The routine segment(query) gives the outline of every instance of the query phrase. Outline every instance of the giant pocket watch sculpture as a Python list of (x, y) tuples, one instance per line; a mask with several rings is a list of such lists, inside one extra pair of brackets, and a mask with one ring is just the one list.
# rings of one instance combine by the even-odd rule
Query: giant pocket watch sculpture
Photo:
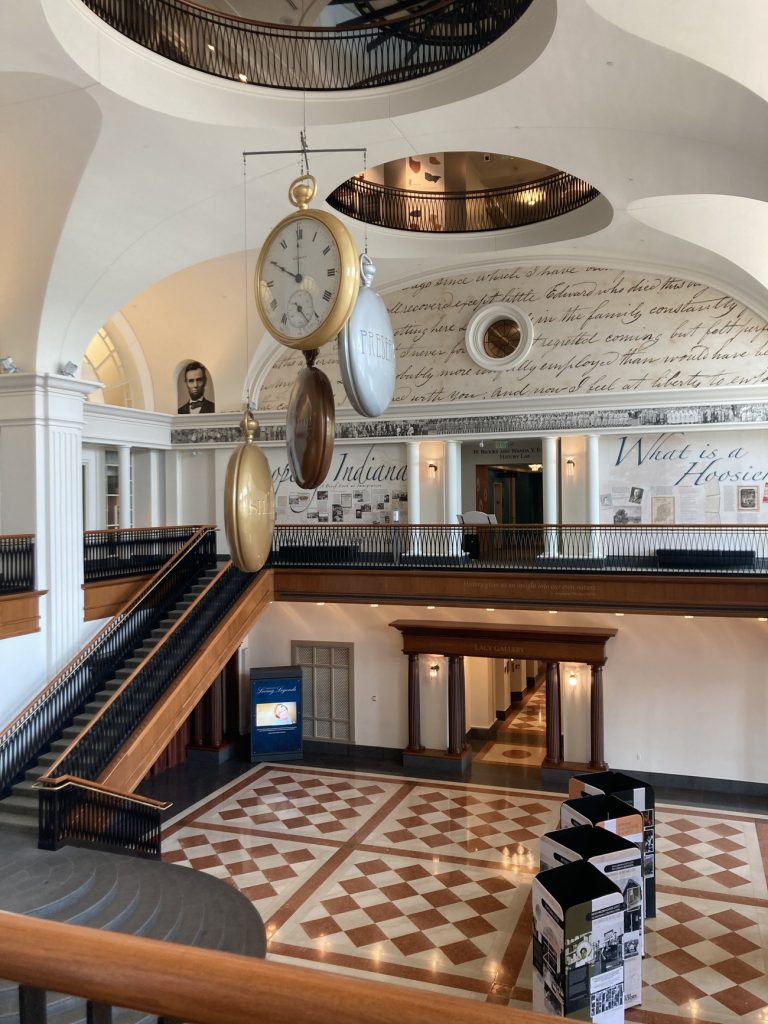
[(359, 267), (355, 244), (345, 225), (331, 213), (307, 208), (316, 193), (316, 178), (306, 173), (293, 181), (289, 189), (289, 201), (298, 209), (277, 224), (267, 237), (262, 247), (255, 275), (255, 295), (258, 311), (268, 331), (282, 344), (292, 349), (313, 350), (336, 338), (352, 311), (359, 289)]
[(270, 554), (275, 516), (274, 494), (270, 469), (264, 454), (253, 442), (258, 424), (246, 408), (240, 425), (245, 439), (232, 454), (227, 467), (224, 488), (225, 531), (234, 564), (244, 572), (257, 572), (264, 564)]
[(337, 337), (351, 314), (358, 295), (360, 276), (357, 252), (351, 235), (342, 222), (331, 213), (307, 208), (316, 193), (316, 180), (311, 174), (305, 174), (293, 181), (289, 189), (289, 200), (298, 209), (278, 223), (266, 238), (260, 254), (255, 277), (255, 294), (258, 311), (268, 331), (284, 346), (303, 351), (307, 366), (299, 373), (292, 390), (287, 411), (286, 434), (289, 464), (296, 484), (305, 489), (316, 488), (325, 478), (332, 458), (335, 427), (335, 411), (332, 386), (324, 373), (314, 365), (318, 348)]
[(367, 417), (378, 417), (387, 409), (393, 397), (396, 383), (394, 337), (389, 315), (383, 300), (371, 287), (376, 268), (367, 254), (361, 254), (360, 261), (362, 283), (353, 311), (338, 337), (338, 349), (339, 365), (345, 390), (351, 404), (358, 413)]

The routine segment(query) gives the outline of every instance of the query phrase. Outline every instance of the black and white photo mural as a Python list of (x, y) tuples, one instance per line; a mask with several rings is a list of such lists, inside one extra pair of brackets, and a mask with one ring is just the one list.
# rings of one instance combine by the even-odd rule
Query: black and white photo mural
[(198, 361), (194, 360), (184, 363), (178, 374), (177, 381), (178, 414), (205, 414), (215, 412), (215, 405), (212, 381), (205, 365)]

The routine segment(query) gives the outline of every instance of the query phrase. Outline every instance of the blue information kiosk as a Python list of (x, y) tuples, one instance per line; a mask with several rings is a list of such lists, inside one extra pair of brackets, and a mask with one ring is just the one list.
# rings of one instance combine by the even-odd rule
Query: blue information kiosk
[(277, 667), (252, 668), (250, 672), (251, 702), (251, 762), (301, 758), (302, 752), (302, 732), (301, 713), (302, 691), (302, 672), (299, 666), (281, 666)]

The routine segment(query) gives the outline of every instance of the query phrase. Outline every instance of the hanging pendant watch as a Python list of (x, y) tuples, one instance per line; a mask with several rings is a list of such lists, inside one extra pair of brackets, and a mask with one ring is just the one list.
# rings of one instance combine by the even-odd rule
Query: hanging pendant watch
[(371, 287), (376, 268), (367, 254), (361, 254), (360, 261), (362, 286), (351, 314), (338, 336), (339, 365), (345, 390), (351, 404), (358, 413), (367, 417), (377, 417), (387, 409), (394, 395), (395, 385), (395, 351), (394, 336), (388, 312), (382, 298)]

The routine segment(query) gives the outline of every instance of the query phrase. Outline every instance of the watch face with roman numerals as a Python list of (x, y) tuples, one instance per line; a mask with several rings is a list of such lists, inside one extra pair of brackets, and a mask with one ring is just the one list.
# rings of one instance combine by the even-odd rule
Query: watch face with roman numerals
[(337, 240), (327, 225), (315, 217), (303, 215), (287, 218), (268, 239), (260, 261), (260, 271), (257, 281), (261, 309), (270, 330), (275, 336), (300, 342), (313, 337), (332, 317), (338, 300), (342, 276), (342, 260)]

